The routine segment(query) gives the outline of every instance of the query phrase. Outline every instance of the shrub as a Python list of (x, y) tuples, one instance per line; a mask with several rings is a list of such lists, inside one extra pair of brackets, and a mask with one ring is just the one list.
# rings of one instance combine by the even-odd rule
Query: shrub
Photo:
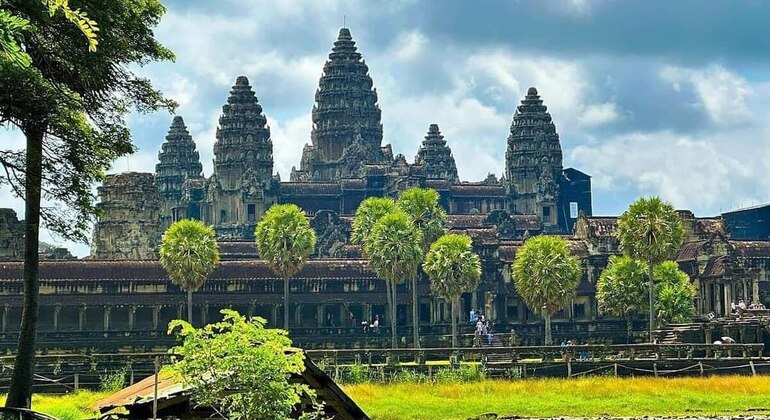
[(108, 392), (116, 392), (122, 389), (126, 384), (128, 370), (124, 367), (117, 370), (110, 372), (105, 371), (105, 373), (100, 376), (100, 390)]

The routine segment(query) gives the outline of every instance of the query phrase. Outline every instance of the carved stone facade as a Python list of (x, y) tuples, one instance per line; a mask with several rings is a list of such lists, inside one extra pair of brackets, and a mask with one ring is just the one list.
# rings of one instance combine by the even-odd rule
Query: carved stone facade
[[(293, 168), (290, 182), (281, 182), (273, 167), (273, 145), (266, 117), (246, 76), (237, 76), (219, 120), (214, 149), (214, 172), (209, 178), (203, 178), (198, 151), (181, 117), (175, 117), (161, 149), (154, 182), (161, 200), (161, 220), (163, 227), (181, 218), (197, 218), (214, 227), (221, 240), (253, 240), (255, 224), (273, 203), (296, 203), (310, 216), (326, 214), (324, 222), (318, 221), (319, 256), (335, 256), (342, 250), (338, 245), (345, 234), (328, 230), (335, 218), (353, 214), (361, 201), (370, 196), (396, 196), (399, 192), (412, 187), (433, 188), (439, 192), (441, 203), (450, 214), (485, 214), (506, 209), (510, 214), (533, 214), (541, 225), (531, 231), (570, 233), (578, 214), (566, 215), (572, 204), (587, 214), (591, 213), (590, 177), (574, 169), (562, 170), (561, 150), (553, 122), (535, 89), (531, 88), (514, 115), (506, 158), (506, 177), (499, 179), (491, 174), (481, 182), (464, 182), (460, 180), (452, 151), (437, 125), (431, 123), (412, 164), (402, 154), (394, 155), (390, 145), (383, 146), (383, 130), (377, 96), (369, 71), (347, 28), (342, 28), (324, 67), (312, 112), (313, 125), (309, 143), (303, 150), (299, 169)], [(112, 258), (132, 258), (136, 254), (104, 249), (110, 243), (98, 224), (95, 235), (101, 242), (93, 256), (108, 255)], [(149, 229), (147, 243), (159, 243), (161, 233)], [(106, 215), (105, 220), (118, 219), (124, 215)], [(120, 194), (116, 190), (106, 189), (112, 195)]]
[(97, 189), (101, 202), (97, 205), (103, 214), (95, 226), (91, 250), (92, 257), (99, 259), (156, 259), (161, 237), (165, 227), (163, 222), (162, 201), (157, 187), (154, 182), (154, 174), (129, 172), (107, 176), (104, 184)]
[(24, 230), (23, 221), (18, 220), (16, 212), (11, 209), (4, 208), (0, 210), (0, 260), (19, 260), (23, 258), (24, 252)]

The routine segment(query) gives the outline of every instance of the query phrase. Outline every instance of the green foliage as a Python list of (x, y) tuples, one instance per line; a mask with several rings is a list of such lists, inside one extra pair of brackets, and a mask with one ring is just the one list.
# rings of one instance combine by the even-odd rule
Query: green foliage
[(199, 220), (184, 219), (173, 223), (163, 235), (160, 251), (160, 262), (168, 274), (171, 281), (186, 291), (194, 291), (198, 290), (215, 269), (220, 260), (219, 248), (213, 228), (207, 226)]
[[(23, 39), (23, 52), (31, 65), (8, 65), (0, 73), (0, 119), (3, 127), (17, 127), (27, 137), (29, 149), (31, 139), (42, 139), (42, 175), (29, 169), (25, 150), (0, 150), (0, 163), (3, 167), (3, 180), (17, 196), (24, 197), (26, 177), (32, 178), (34, 185), (38, 176), (42, 177), (41, 186), (44, 198), (59, 204), (42, 208), (42, 221), (50, 229), (68, 239), (85, 241), (92, 222), (97, 214), (93, 185), (103, 180), (106, 169), (119, 157), (133, 152), (129, 130), (125, 123), (125, 116), (132, 108), (142, 112), (175, 107), (175, 102), (164, 98), (147, 79), (134, 75), (137, 65), (162, 60), (173, 60), (173, 54), (155, 40), (153, 32), (165, 10), (158, 0), (141, 1), (115, 0), (85, 12), (71, 8), (66, 0), (3, 0), (0, 39)], [(92, 51), (96, 46), (97, 29), (99, 48), (93, 53), (83, 46), (84, 33)], [(76, 25), (61, 24), (57, 11)], [(14, 28), (12, 33), (7, 31), (8, 25)]]
[(127, 368), (124, 367), (117, 370), (110, 372), (106, 372), (100, 376), (100, 390), (113, 393), (118, 391), (125, 387), (128, 372)]
[(433, 293), (448, 300), (455, 299), (464, 292), (470, 292), (476, 289), (480, 280), (481, 270), (480, 260), (473, 250), (471, 238), (467, 235), (457, 234), (445, 234), (432, 244), (423, 264), (423, 269), (429, 277)]
[(534, 310), (539, 311), (545, 310), (547, 315), (551, 315), (569, 303), (580, 281), (582, 273), (579, 260), (571, 256), (566, 240), (556, 236), (540, 235), (527, 240), (517, 253), (513, 268), (515, 285), (518, 293), (527, 305)]
[(370, 376), (369, 367), (359, 363), (357, 363), (346, 367), (343, 371), (341, 380), (345, 383), (354, 384), (367, 382), (370, 380)]
[(196, 404), (217, 407), (228, 419), (288, 419), (294, 405), (298, 403), (302, 394), (314, 395), (307, 386), (289, 382), (291, 375), (299, 375), (304, 370), (303, 355), (301, 351), (291, 347), (291, 341), (284, 330), (264, 328), (265, 320), (257, 317), (246, 319), (235, 311), (225, 309), (220, 312), (224, 315), (223, 321), (197, 329), (185, 321), (176, 320), (169, 323), (169, 333), (175, 332), (183, 340), (181, 345), (171, 349), (173, 353), (181, 356), (181, 360), (171, 366), (171, 370), (180, 376), (184, 383), (191, 387), (193, 400)]
[(380, 218), (366, 238), (364, 245), (364, 249), (369, 258), (371, 267), (378, 276), (390, 282), (397, 284), (414, 275), (423, 257), (422, 245), (423, 238), (421, 232), (414, 227), (409, 216), (399, 209)]
[(616, 235), (620, 243), (620, 247), (625, 254), (637, 259), (653, 264), (659, 263), (674, 256), (679, 249), (683, 239), (683, 228), (680, 220), (672, 205), (663, 201), (657, 197), (641, 198), (630, 205), (628, 209), (619, 217)]
[(363, 245), (367, 236), (368, 236), (376, 224), (381, 218), (397, 209), (395, 202), (389, 198), (369, 197), (362, 202), (356, 211), (352, 225), (351, 242), (359, 245)]
[(435, 381), (439, 383), (476, 382), (485, 379), (485, 374), (483, 370), (474, 365), (461, 365), (458, 367), (446, 367), (437, 369), (435, 376)]
[(20, 43), (23, 39), (24, 32), (30, 31), (34, 29), (28, 20), (15, 16), (6, 10), (0, 10), (0, 71), (10, 65), (17, 65), (23, 67), (27, 67), (31, 64), (31, 60), (28, 54), (21, 49)]
[(634, 313), (644, 312), (647, 307), (647, 296), (648, 290), (646, 268), (645, 263), (627, 256), (611, 256), (608, 265), (602, 272), (596, 286), (596, 294), (599, 310), (603, 313), (619, 317), (627, 317)]
[(443, 225), (446, 219), (446, 213), (439, 204), (439, 195), (437, 191), (432, 189), (412, 188), (401, 192), (395, 204), (408, 215), (412, 220), (416, 228), (421, 231), (423, 238), (423, 249), (427, 251), (430, 245), (444, 233), (444, 229)]
[(262, 219), (257, 225), (255, 234), (258, 251), (261, 258), (267, 260), (274, 272), (283, 278), (289, 278), (301, 270), (309, 256), (314, 252), (316, 241), (315, 233), (301, 209), (293, 204), (277, 204), (270, 207)]
[(656, 286), (656, 296), (655, 305), (658, 321), (663, 324), (668, 323), (681, 323), (690, 322), (695, 314), (695, 308), (693, 302), (696, 293), (696, 289), (692, 284), (687, 274), (680, 270), (676, 262), (671, 261), (667, 261), (657, 265), (654, 269), (654, 275)]

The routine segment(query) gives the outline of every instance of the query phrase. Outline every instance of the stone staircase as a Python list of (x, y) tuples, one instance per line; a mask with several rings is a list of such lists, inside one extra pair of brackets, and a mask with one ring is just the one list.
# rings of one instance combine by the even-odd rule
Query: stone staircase
[[(505, 347), (499, 335), (493, 335), (491, 342), (488, 341), (486, 337), (481, 337), (479, 344), (481, 348), (500, 348)], [(511, 355), (506, 353), (501, 353), (497, 354), (489, 354), (487, 357), (487, 363), (511, 363), (513, 360)]]
[(655, 331), (654, 333), (661, 344), (704, 343), (703, 333), (704, 327), (704, 323), (687, 323), (685, 324), (670, 324), (665, 327)]

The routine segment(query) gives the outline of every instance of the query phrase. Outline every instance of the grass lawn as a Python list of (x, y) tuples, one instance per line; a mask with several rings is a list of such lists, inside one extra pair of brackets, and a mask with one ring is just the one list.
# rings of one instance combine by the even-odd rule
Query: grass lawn
[(770, 377), (719, 376), (706, 378), (683, 378), (679, 379), (590, 377), (579, 379), (539, 379), (515, 381), (491, 380), (467, 383), (410, 384), (406, 383), (345, 385), (344, 390), (374, 419), (380, 420), (411, 419), (465, 419), (486, 413), (535, 417), (548, 416), (623, 416), (668, 415), (673, 416), (752, 413), (757, 414), (770, 414)]
[[(48, 414), (63, 420), (76, 420), (92, 418), (96, 418), (98, 413), (89, 409), (88, 406), (112, 393), (106, 392), (78, 391), (77, 393), (64, 395), (34, 395), (32, 402), (32, 409), (41, 412)], [(0, 396), (0, 405), (4, 405), (5, 401), (5, 396)]]

